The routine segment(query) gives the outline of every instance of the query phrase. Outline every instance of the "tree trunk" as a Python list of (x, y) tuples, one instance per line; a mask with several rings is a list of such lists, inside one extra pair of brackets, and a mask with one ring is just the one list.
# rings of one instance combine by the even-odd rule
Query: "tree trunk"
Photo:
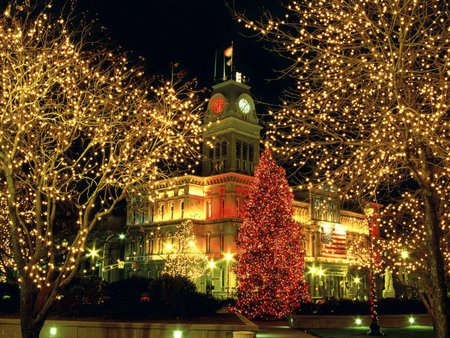
[(432, 309), (434, 317), (435, 338), (447, 338), (450, 336), (447, 294), (447, 288), (445, 280), (445, 266), (443, 254), (440, 247), (441, 237), (441, 232), (438, 211), (439, 202), (430, 191), (424, 191), (425, 216), (426, 248), (429, 259), (430, 276), (433, 293)]
[(34, 311), (34, 307), (33, 290), (32, 281), (25, 280), (21, 283), (20, 294), (20, 308), (19, 310), (21, 325), (22, 338), (39, 338), (40, 333), (43, 326), (44, 322), (43, 320), (38, 322), (35, 320)]

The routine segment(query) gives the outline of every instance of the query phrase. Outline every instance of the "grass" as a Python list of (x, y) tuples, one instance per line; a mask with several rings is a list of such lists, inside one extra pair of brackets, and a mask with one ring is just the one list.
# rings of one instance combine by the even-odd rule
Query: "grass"
[[(308, 333), (320, 338), (355, 338), (370, 337), (366, 335), (370, 328), (364, 327), (350, 327), (346, 328), (326, 329), (307, 329)], [(382, 328), (381, 331), (386, 334), (387, 337), (392, 338), (434, 338), (434, 332), (432, 326), (421, 326), (417, 325), (413, 326), (401, 328)]]

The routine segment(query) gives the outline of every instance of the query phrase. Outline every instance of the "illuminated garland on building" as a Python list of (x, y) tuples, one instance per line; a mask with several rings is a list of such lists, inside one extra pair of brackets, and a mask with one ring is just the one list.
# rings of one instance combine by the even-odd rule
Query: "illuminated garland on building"
[(284, 170), (276, 164), (272, 157), (270, 149), (266, 149), (262, 155), (258, 166), (255, 171), (255, 178), (251, 188), (249, 197), (245, 205), (244, 220), (238, 235), (238, 251), (235, 271), (238, 279), (236, 310), (251, 318), (272, 319), (282, 318), (299, 306), (301, 302), (309, 299), (308, 287), (304, 279), (305, 252), (302, 243), (302, 230), (299, 224), (293, 220), (293, 195), (286, 179)]

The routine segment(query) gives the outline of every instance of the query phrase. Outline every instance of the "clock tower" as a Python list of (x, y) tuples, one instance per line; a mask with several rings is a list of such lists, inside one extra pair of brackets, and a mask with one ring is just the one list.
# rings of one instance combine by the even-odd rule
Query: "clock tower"
[(255, 166), (259, 160), (259, 153), (260, 131), (263, 128), (258, 124), (258, 120), (255, 109), (255, 105), (250, 93), (250, 86), (234, 80), (229, 80), (213, 86), (213, 92), (207, 108), (207, 112), (204, 123), (204, 136), (202, 172), (203, 176), (208, 176), (228, 172), (235, 172), (250, 175), (252, 174)]

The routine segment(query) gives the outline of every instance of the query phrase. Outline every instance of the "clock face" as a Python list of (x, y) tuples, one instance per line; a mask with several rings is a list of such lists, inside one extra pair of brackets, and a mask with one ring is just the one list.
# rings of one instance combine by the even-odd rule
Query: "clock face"
[(239, 101), (239, 108), (242, 113), (247, 114), (249, 113), (251, 109), (250, 102), (245, 98), (241, 98)]
[(219, 114), (222, 113), (223, 109), (224, 109), (225, 103), (224, 99), (221, 97), (215, 97), (211, 103), (211, 106), (210, 106), (212, 110), (215, 114)]

